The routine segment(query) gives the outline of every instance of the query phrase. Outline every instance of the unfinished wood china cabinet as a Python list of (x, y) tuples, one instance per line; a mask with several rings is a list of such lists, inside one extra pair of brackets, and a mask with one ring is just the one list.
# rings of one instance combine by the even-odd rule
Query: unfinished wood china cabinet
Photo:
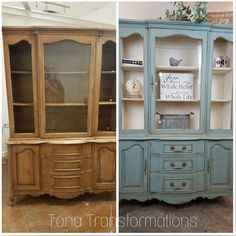
[(116, 160), (115, 141), (116, 115), (116, 53), (115, 32), (88, 29), (30, 28), (20, 28), (4, 27), (3, 32), (6, 77), (10, 123), (9, 160), (11, 183), (11, 203), (14, 204), (14, 196), (26, 194), (36, 196), (43, 194), (49, 194), (56, 197), (66, 199), (75, 197), (86, 192), (95, 193), (115, 190), (115, 164)]

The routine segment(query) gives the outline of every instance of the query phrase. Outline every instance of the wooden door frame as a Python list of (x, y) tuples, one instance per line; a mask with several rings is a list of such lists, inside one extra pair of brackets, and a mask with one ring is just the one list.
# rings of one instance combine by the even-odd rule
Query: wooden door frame
[[(103, 46), (106, 42), (111, 41), (115, 43), (116, 45), (116, 41), (115, 37), (109, 36), (111, 37), (105, 36), (107, 37), (100, 36), (99, 35), (97, 39), (96, 58), (96, 67), (95, 74), (94, 93), (94, 107), (93, 112), (94, 122), (94, 126), (93, 128), (95, 135), (102, 136), (114, 136), (116, 135), (116, 131), (109, 132), (107, 131), (100, 131), (98, 130), (99, 112), (99, 101), (100, 93), (101, 77), (102, 57), (102, 50)], [(116, 102), (116, 106), (117, 108), (117, 104)]]
[[(43, 138), (71, 137), (86, 136), (91, 136), (92, 132), (92, 126), (93, 120), (92, 115), (93, 97), (94, 81), (93, 76), (94, 78), (95, 52), (95, 46), (96, 40), (95, 36), (86, 36), (76, 35), (59, 34), (55, 35), (38, 35), (38, 49), (39, 71), (39, 76), (40, 80), (39, 88), (41, 100), (40, 105), (41, 114), (40, 115), (40, 136)], [(79, 132), (57, 133), (46, 133), (46, 126), (45, 103), (45, 96), (44, 89), (45, 85), (44, 80), (44, 60), (43, 43), (53, 43), (62, 41), (64, 40), (69, 40), (83, 44), (87, 44), (91, 45), (90, 59), (89, 80), (88, 100), (87, 121), (87, 132)]]
[[(33, 35), (25, 35), (21, 34), (23, 35), (6, 35), (3, 37), (4, 47), (5, 72), (6, 79), (7, 95), (8, 106), (9, 116), (10, 132), (10, 136), (14, 138), (25, 138), (38, 137), (39, 133), (39, 116), (38, 109), (37, 88), (37, 80), (36, 59), (36, 49), (35, 36)], [(24, 40), (28, 42), (31, 46), (31, 50), (32, 72), (32, 77), (33, 93), (34, 115), (34, 126), (35, 132), (33, 133), (16, 133), (15, 130), (14, 114), (13, 107), (13, 97), (12, 86), (11, 73), (10, 62), (9, 45), (14, 45)]]

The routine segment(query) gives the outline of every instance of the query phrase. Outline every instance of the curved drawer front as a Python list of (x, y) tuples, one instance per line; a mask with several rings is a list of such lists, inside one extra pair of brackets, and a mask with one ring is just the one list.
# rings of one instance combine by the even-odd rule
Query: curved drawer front
[(73, 174), (75, 175), (67, 175), (66, 173), (63, 175), (57, 175), (55, 174), (51, 176), (51, 181), (52, 187), (54, 190), (55, 191), (72, 191), (70, 192), (77, 191), (81, 191), (85, 189), (90, 189), (92, 185), (92, 177), (91, 173), (77, 174), (79, 175)]
[(182, 155), (178, 157), (177, 158), (175, 154), (175, 157), (166, 157), (152, 156), (151, 159), (151, 172), (160, 172), (164, 171), (171, 172), (177, 171), (178, 172), (182, 172), (187, 171), (185, 172), (199, 171), (203, 171), (204, 169), (204, 158), (203, 156), (183, 157)]
[(50, 161), (51, 171), (55, 173), (55, 172), (59, 173), (64, 172), (72, 172), (76, 171), (80, 173), (88, 170), (91, 170), (92, 168), (91, 158), (89, 157), (83, 158), (75, 156), (71, 157), (66, 156), (62, 156), (60, 157), (56, 157), (50, 158)]
[(62, 145), (56, 145), (58, 144), (48, 145), (49, 144), (42, 145), (42, 149), (41, 150), (44, 155), (49, 156), (84, 156), (91, 155), (92, 153), (92, 145), (89, 143), (85, 143), (87, 144), (78, 144), (70, 145), (72, 144), (66, 145), (68, 144)]
[(204, 191), (204, 173), (200, 172), (200, 173), (189, 175), (181, 175), (175, 176), (167, 175), (155, 174), (151, 174), (150, 187), (150, 192), (167, 193), (189, 193), (201, 191)]
[(152, 141), (151, 144), (151, 154), (174, 154), (178, 153), (187, 154), (197, 154), (204, 153), (204, 141)]

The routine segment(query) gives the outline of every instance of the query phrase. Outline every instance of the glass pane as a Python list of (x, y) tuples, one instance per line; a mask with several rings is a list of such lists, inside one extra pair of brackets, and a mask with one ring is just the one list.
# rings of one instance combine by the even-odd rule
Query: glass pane
[(100, 101), (108, 101), (112, 102), (116, 101), (116, 75), (115, 73), (113, 74), (102, 74), (101, 76), (100, 93)]
[(15, 130), (16, 133), (34, 133), (34, 111), (33, 106), (14, 106), (14, 111), (13, 109), (14, 114)]
[(31, 45), (25, 40), (24, 40), (14, 45), (10, 45), (9, 47), (10, 59), (10, 63), (11, 71), (32, 71), (31, 49)]
[(28, 74), (16, 74), (12, 73), (11, 77), (12, 83), (13, 101), (14, 102), (23, 102), (21, 103), (33, 102), (33, 88), (32, 79), (32, 75)]
[(116, 43), (112, 41), (108, 41), (103, 45), (102, 52), (102, 71), (115, 71), (116, 69)]
[(26, 40), (23, 40), (18, 43), (14, 45), (9, 46), (10, 65), (11, 75), (12, 90), (13, 100), (13, 110), (15, 126), (15, 133), (35, 133), (34, 126), (34, 121), (33, 90), (32, 69), (31, 46)]
[[(87, 118), (89, 83), (90, 57), (91, 46), (87, 44), (84, 44), (69, 40), (65, 40), (58, 42), (44, 45), (45, 83), (46, 117), (46, 132), (87, 132)], [(66, 115), (66, 121), (62, 116)], [(64, 115), (59, 112), (66, 113)], [(61, 118), (57, 120), (59, 116)]]
[(47, 106), (46, 109), (46, 132), (51, 133), (55, 133), (76, 132), (86, 132), (87, 130), (87, 106), (67, 106), (69, 107), (61, 106)]
[(116, 129), (116, 106), (114, 105), (100, 105), (99, 108), (99, 119), (98, 130), (103, 131), (115, 131)]
[(102, 51), (102, 66), (100, 86), (99, 108), (98, 125), (98, 130), (101, 131), (115, 131), (116, 123), (116, 70), (115, 72), (116, 64), (116, 45), (115, 43), (111, 41), (107, 41), (103, 46)]
[(89, 87), (88, 86), (89, 80), (88, 75), (82, 74), (68, 74), (46, 73), (45, 76), (45, 99), (46, 103), (80, 103), (87, 104), (88, 100), (88, 91)]
[(162, 38), (156, 38), (156, 77), (153, 83), (153, 90), (155, 86), (156, 102), (156, 116), (155, 125), (156, 129), (192, 129), (197, 130), (200, 126), (200, 101), (201, 75), (202, 41), (183, 36), (176, 35)]
[(233, 64), (233, 43), (226, 40), (222, 38), (219, 38), (214, 41), (213, 58), (212, 77), (211, 100), (211, 110), (210, 129), (214, 130), (217, 129), (231, 129), (231, 118), (232, 100), (233, 72), (232, 68)]
[(144, 60), (144, 41), (141, 35), (137, 34), (134, 34), (129, 37), (121, 39), (121, 67), (122, 89), (122, 129), (137, 129), (141, 130), (144, 129), (144, 76), (144, 66), (143, 68)]
[(89, 72), (90, 58), (90, 45), (88, 44), (84, 44), (69, 40), (64, 40), (62, 41), (50, 44), (44, 44), (44, 62), (45, 68), (49, 70), (51, 72), (82, 72), (87, 73)]

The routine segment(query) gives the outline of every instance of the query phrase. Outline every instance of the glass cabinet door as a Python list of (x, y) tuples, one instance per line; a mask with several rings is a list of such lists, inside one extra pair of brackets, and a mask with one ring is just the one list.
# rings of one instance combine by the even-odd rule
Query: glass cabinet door
[(212, 41), (213, 46), (211, 74), (211, 88), (210, 95), (211, 93), (210, 106), (210, 131), (231, 130), (232, 128), (232, 103), (233, 81), (233, 68), (232, 70), (234, 64), (233, 59), (233, 44), (232, 40), (228, 40), (233, 37), (231, 36), (226, 39), (219, 35), (214, 35), (213, 32), (211, 36), (215, 38)]
[(8, 92), (9, 110), (10, 123), (11, 125), (10, 130), (12, 136), (35, 136), (38, 134), (37, 113), (37, 91), (36, 87), (35, 48), (35, 42), (33, 36), (8, 36), (4, 38), (5, 48), (5, 52), (7, 85)]
[(98, 115), (96, 125), (96, 133), (104, 133), (109, 134), (115, 133), (116, 129), (116, 44), (113, 37), (100, 37), (98, 41), (97, 66), (98, 77), (95, 83), (96, 88), (98, 88), (94, 90), (98, 93), (98, 96), (95, 96), (96, 101), (98, 101), (98, 107), (95, 108), (94, 117)]
[(203, 117), (201, 113), (202, 102), (202, 90), (203, 70), (206, 48), (203, 38), (198, 38), (200, 35), (187, 35), (181, 31), (178, 33), (154, 31), (153, 42), (152, 41), (153, 49), (151, 53), (154, 63), (152, 67), (151, 89), (154, 102), (152, 106), (152, 120), (154, 132), (179, 132), (180, 130), (185, 132), (198, 131), (202, 128), (202, 121)]
[(41, 52), (43, 56), (43, 62), (41, 62), (42, 67), (40, 71), (42, 75), (41, 85), (43, 89), (42, 118), (42, 132), (48, 135), (55, 133), (62, 136), (75, 135), (77, 133), (86, 134), (91, 133), (91, 97), (92, 95), (90, 81), (93, 73), (94, 43), (94, 37), (81, 37), (51, 36), (42, 36), (40, 39)]
[(146, 85), (147, 66), (146, 55), (147, 51), (145, 50), (146, 46), (146, 30), (137, 30), (136, 32), (128, 29), (120, 30), (120, 98), (121, 96), (120, 104), (121, 102), (120, 118), (121, 122), (120, 127), (122, 133), (127, 133), (131, 132), (136, 133), (140, 133), (147, 129), (147, 123), (148, 119), (146, 114), (147, 110), (147, 106), (145, 97), (147, 96), (145, 83)]

